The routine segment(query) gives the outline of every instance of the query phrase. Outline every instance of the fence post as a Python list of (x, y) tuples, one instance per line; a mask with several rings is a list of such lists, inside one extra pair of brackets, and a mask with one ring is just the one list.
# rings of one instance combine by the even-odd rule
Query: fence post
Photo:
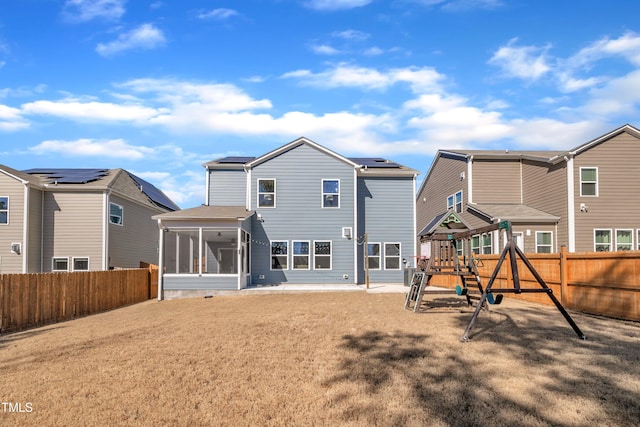
[(560, 301), (563, 306), (567, 306), (566, 295), (567, 297), (567, 249), (566, 245), (562, 245), (560, 251)]

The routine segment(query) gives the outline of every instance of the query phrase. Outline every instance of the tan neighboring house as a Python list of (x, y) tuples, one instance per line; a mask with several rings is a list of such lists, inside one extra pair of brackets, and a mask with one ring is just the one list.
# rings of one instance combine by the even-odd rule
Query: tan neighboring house
[(31, 169), (22, 172), (0, 164), (0, 273), (30, 273), (60, 271), (86, 271), (139, 267), (140, 262), (156, 263), (158, 258), (157, 223), (151, 216), (180, 209), (171, 200), (153, 185), (122, 169)]
[[(562, 245), (572, 252), (639, 250), (640, 243), (640, 193), (637, 186), (640, 178), (640, 130), (628, 124), (568, 151), (439, 150), (417, 194), (416, 203), (417, 228), (419, 242), (431, 234), (449, 229), (474, 229), (505, 220), (510, 220), (517, 243), (524, 252), (542, 253), (559, 252)], [(505, 232), (496, 231), (474, 236), (471, 243), (474, 253), (499, 253), (504, 245)], [(427, 244), (421, 244), (421, 256), (429, 256)]]

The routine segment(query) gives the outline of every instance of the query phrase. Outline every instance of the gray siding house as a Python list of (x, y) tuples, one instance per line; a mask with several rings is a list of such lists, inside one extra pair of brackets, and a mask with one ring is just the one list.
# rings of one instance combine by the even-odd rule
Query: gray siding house
[(205, 163), (207, 181), (204, 206), (155, 216), (159, 223), (161, 255), (160, 299), (181, 296), (205, 295), (212, 290), (237, 290), (250, 286), (265, 286), (281, 284), (361, 284), (367, 282), (403, 283), (405, 265), (415, 261), (415, 179), (418, 172), (382, 158), (350, 158), (344, 157), (306, 138), (299, 138), (260, 157), (226, 157)]
[[(452, 212), (459, 223), (470, 229), (506, 220), (511, 221), (518, 245), (526, 252), (540, 253), (559, 252), (562, 245), (572, 252), (640, 250), (640, 226), (637, 215), (619, 214), (640, 210), (640, 194), (635, 188), (640, 179), (640, 131), (633, 126), (626, 125), (570, 150), (556, 151), (439, 150), (416, 197), (418, 241), (447, 226), (440, 219), (446, 222)], [(504, 233), (495, 232), (477, 236), (471, 241), (475, 253), (499, 253), (504, 243)], [(427, 245), (421, 245), (421, 256), (428, 257)]]
[(152, 219), (153, 215), (179, 209), (175, 204), (153, 185), (122, 169), (34, 169), (19, 171), (0, 164), (0, 273), (31, 273), (61, 271), (82, 271), (105, 270), (112, 268), (138, 268), (141, 262), (157, 263), (157, 223)]

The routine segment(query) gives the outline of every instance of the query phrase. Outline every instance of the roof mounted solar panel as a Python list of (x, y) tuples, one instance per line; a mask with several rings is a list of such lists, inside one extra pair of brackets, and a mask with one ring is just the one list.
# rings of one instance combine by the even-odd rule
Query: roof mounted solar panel
[(136, 183), (142, 192), (154, 203), (169, 210), (174, 211), (181, 209), (160, 190), (152, 184), (145, 180), (127, 171), (129, 175)]
[(108, 169), (77, 169), (43, 168), (35, 168), (22, 171), (24, 173), (43, 176), (51, 182), (56, 182), (62, 184), (79, 184), (86, 183), (98, 180), (108, 175), (109, 171)]
[(221, 158), (215, 161), (218, 163), (225, 163), (240, 164), (244, 164), (249, 162), (255, 159), (255, 157), (239, 156), (230, 156), (222, 158)]
[(373, 168), (400, 168), (400, 165), (389, 160), (382, 158), (372, 157), (374, 158), (361, 158), (350, 158), (348, 159), (364, 167)]

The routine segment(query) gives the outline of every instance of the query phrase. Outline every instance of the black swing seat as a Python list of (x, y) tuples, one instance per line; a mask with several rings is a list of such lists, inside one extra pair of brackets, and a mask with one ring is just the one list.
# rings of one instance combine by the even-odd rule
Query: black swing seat
[(503, 299), (503, 295), (501, 294), (497, 294), (494, 298), (494, 295), (490, 292), (488, 293), (487, 294), (487, 301), (490, 303), (488, 304), (497, 305), (501, 303)]

